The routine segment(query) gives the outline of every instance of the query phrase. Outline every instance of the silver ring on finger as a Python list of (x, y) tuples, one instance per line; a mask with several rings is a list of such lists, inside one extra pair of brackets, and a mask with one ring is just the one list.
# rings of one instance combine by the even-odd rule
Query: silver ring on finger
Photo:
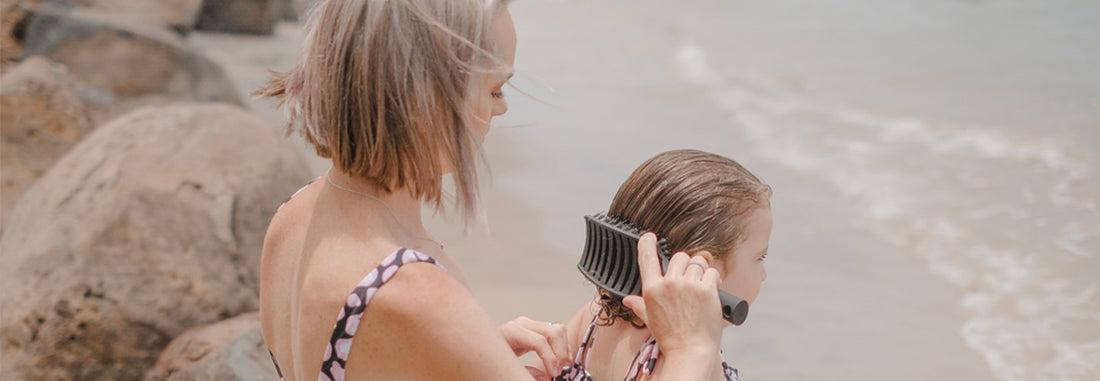
[(701, 272), (701, 273), (705, 273), (707, 267), (702, 263), (691, 261), (693, 262), (689, 262), (687, 266), (691, 266), (693, 265), (698, 266)]

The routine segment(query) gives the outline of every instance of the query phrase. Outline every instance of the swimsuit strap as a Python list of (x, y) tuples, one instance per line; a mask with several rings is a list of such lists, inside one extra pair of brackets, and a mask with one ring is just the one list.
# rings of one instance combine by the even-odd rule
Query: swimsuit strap
[(277, 362), (273, 354), (270, 349), (268, 349), (269, 355), (274, 365), (275, 369), (280, 381), (285, 381), (285, 379)]
[(654, 337), (650, 336), (642, 345), (632, 362), (632, 366), (625, 376), (623, 381), (640, 380), (642, 376), (651, 374), (655, 366), (660, 353), (658, 345)]
[(410, 249), (401, 248), (384, 259), (379, 266), (366, 275), (349, 296), (345, 304), (341, 309), (331, 337), (324, 355), (319, 381), (344, 381), (344, 374), (351, 345), (366, 307), (380, 287), (392, 278), (401, 266), (412, 263), (424, 262), (434, 264), (445, 270), (443, 266), (427, 255)]
[(592, 339), (599, 315), (598, 312), (593, 318), (588, 327), (575, 359), (573, 363), (586, 366), (589, 356), (589, 350), (591, 347)]
[[(658, 344), (652, 336), (644, 343), (632, 362), (633, 364), (623, 381), (639, 380), (645, 375), (651, 375), (655, 368), (657, 359), (660, 355), (660, 349)], [(722, 360), (721, 364), (725, 381), (739, 381), (738, 370), (729, 366), (721, 350), (719, 350), (719, 354)]]
[[(590, 349), (593, 342), (594, 331), (597, 326), (598, 314), (591, 321), (578, 350), (572, 367), (563, 370), (561, 374), (554, 378), (554, 381), (592, 381), (591, 376), (586, 368)], [(648, 375), (652, 374), (656, 366), (657, 359), (660, 355), (660, 349), (654, 337), (650, 336), (643, 344), (631, 362), (631, 367), (624, 377), (624, 381), (637, 381)], [(723, 376), (726, 381), (739, 381), (737, 370), (728, 366), (723, 354), (719, 351), (722, 358)]]
[(586, 368), (589, 355), (589, 348), (591, 348), (593, 335), (596, 325), (598, 314), (593, 318), (588, 327), (576, 355), (572, 365), (563, 369), (563, 371), (551, 380), (556, 381), (592, 381), (591, 376)]

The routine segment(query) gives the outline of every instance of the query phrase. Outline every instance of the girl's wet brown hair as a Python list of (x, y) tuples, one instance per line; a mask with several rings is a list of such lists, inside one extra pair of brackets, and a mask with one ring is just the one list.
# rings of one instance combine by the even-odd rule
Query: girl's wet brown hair
[(490, 31), (493, 17), (506, 1), (492, 0), (318, 0), (311, 9), (305, 38), (297, 65), (286, 73), (273, 72), (267, 86), (254, 92), (255, 96), (276, 98), (284, 110), (289, 124), (288, 133), (299, 132), (321, 157), (331, 159), (336, 170), (371, 181), (384, 191), (407, 187), (416, 197), (433, 203), (438, 210), (442, 208), (442, 174), (450, 168), (456, 189), (455, 200), (461, 215), (468, 217), (476, 204), (478, 142), (474, 136), (467, 91), (474, 75), (500, 69)]
[[(769, 204), (772, 191), (770, 187), (734, 160), (719, 155), (696, 150), (675, 150), (659, 154), (640, 165), (620, 187), (613, 200), (607, 214), (612, 217), (622, 218), (665, 239), (670, 251), (694, 253), (705, 249), (719, 260), (724, 260), (746, 237), (745, 218), (750, 211)], [(639, 328), (645, 327), (623, 303), (622, 299), (600, 288), (600, 324), (611, 325), (619, 318)]]

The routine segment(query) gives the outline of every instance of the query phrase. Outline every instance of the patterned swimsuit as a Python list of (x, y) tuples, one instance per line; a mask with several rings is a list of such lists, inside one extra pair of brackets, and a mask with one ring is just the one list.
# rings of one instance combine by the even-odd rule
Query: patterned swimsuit
[[(410, 249), (401, 248), (385, 258), (380, 265), (363, 278), (347, 299), (345, 305), (341, 309), (331, 337), (324, 355), (319, 381), (343, 381), (345, 377), (345, 369), (351, 345), (366, 307), (380, 287), (393, 277), (400, 267), (407, 264), (422, 262), (434, 264), (446, 270), (443, 266), (427, 255)], [(280, 379), (284, 379), (276, 361), (275, 367)]]
[[(597, 315), (592, 321), (586, 331), (585, 335), (572, 366), (561, 373), (552, 381), (595, 381), (586, 368), (589, 355), (588, 351), (591, 346), (593, 334), (597, 325)], [(653, 371), (660, 353), (658, 345), (653, 337), (650, 337), (643, 345), (632, 361), (632, 366), (624, 377), (624, 381), (636, 381), (642, 379), (643, 375), (650, 375)], [(723, 373), (725, 381), (739, 381), (737, 370), (728, 365), (723, 357)]]

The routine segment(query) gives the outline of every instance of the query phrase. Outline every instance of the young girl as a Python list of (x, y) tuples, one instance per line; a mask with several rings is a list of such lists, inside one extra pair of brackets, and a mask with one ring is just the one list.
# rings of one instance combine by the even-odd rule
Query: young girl
[[(299, 62), (290, 72), (277, 74), (259, 94), (280, 99), (292, 131), (300, 133), (319, 155), (332, 160), (332, 170), (299, 191), (277, 211), (266, 232), (261, 264), (260, 311), (263, 335), (280, 375), (287, 380), (528, 380), (558, 374), (570, 361), (565, 327), (521, 318), (497, 328), (469, 293), (461, 271), (420, 220), (422, 201), (441, 208), (443, 175), (452, 174), (459, 215), (468, 215), (477, 200), (475, 160), (492, 118), (508, 110), (502, 89), (512, 72), (517, 39), (509, 12), (503, 2), (491, 0), (319, 0), (313, 5)], [(705, 351), (720, 339), (720, 333), (697, 320), (710, 319), (718, 327), (718, 306), (705, 294), (718, 280), (679, 274), (649, 278), (645, 306), (638, 305), (656, 327), (665, 328), (660, 340), (688, 343), (666, 351), (670, 369), (692, 373), (699, 364), (714, 361)], [(526, 369), (516, 356), (535, 351), (542, 366)], [(671, 297), (675, 290), (697, 290), (695, 298)], [(704, 380), (705, 375), (682, 375), (677, 380)], [(683, 316), (691, 307), (702, 311), (696, 316)]]
[[(771, 189), (738, 163), (725, 157), (695, 150), (677, 150), (659, 154), (639, 166), (617, 192), (607, 215), (624, 219), (665, 239), (671, 252), (687, 252), (692, 259), (685, 265), (669, 263), (668, 272), (716, 271), (721, 279), (719, 288), (753, 303), (766, 276), (764, 263), (772, 226), (770, 203)], [(576, 354), (573, 367), (555, 379), (561, 381), (584, 380), (632, 380), (651, 379), (651, 374), (664, 365), (663, 342), (655, 339), (645, 316), (639, 316), (626, 306), (623, 299), (597, 287), (599, 296), (578, 311), (567, 327), (570, 335), (570, 350)], [(711, 369), (710, 380), (737, 380), (737, 373), (722, 358), (721, 366)], [(634, 304), (637, 297), (627, 297), (626, 304)], [(711, 356), (722, 356), (715, 347)]]

